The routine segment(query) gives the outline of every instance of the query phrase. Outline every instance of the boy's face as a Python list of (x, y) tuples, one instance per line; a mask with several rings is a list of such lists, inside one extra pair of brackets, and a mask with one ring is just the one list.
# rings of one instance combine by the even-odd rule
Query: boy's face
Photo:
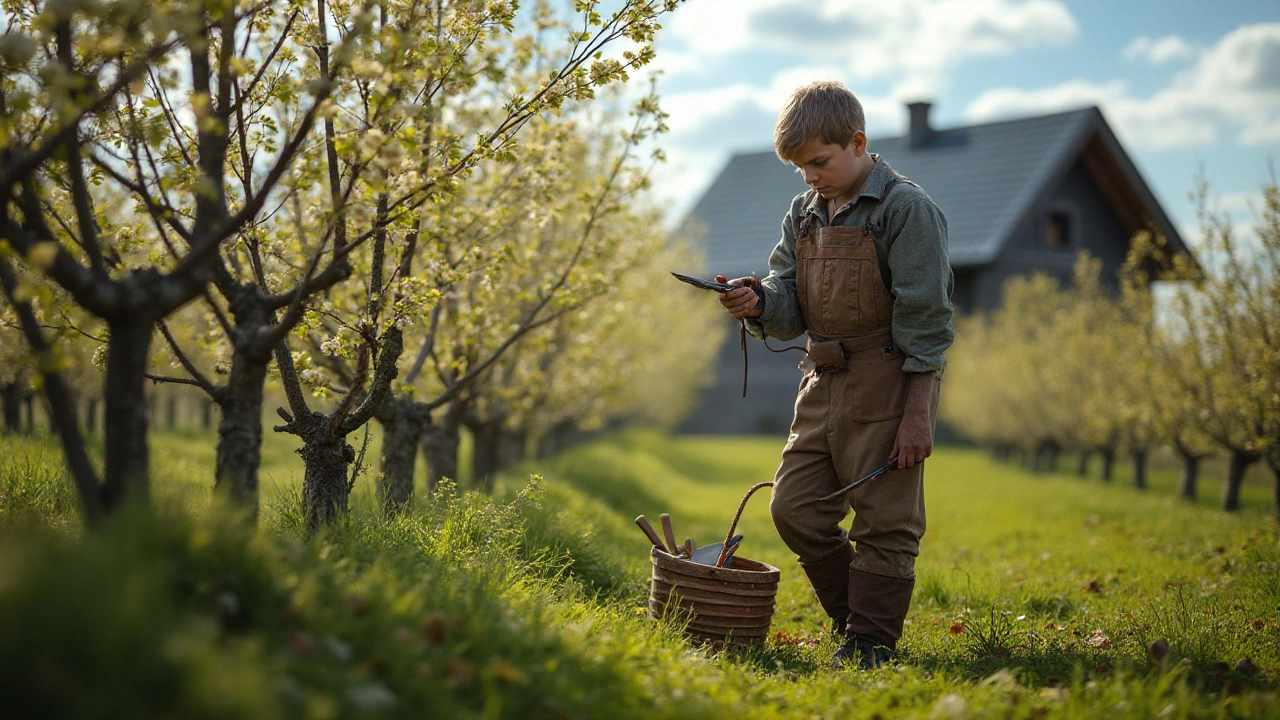
[(844, 202), (851, 200), (854, 187), (859, 184), (861, 165), (859, 159), (865, 156), (867, 137), (863, 131), (856, 131), (847, 146), (825, 143), (820, 137), (811, 140), (800, 148), (790, 160), (806, 183), (826, 199)]

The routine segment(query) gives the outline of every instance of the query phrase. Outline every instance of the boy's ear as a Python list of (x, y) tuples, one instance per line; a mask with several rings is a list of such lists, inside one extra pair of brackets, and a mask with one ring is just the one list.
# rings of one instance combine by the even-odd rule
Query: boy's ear
[(850, 144), (854, 150), (855, 157), (860, 157), (866, 152), (868, 143), (868, 138), (864, 130), (855, 130), (850, 139)]

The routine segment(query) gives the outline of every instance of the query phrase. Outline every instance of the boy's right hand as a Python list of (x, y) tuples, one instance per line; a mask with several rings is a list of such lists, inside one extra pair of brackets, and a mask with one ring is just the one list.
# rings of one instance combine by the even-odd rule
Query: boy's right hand
[(763, 312), (763, 308), (755, 291), (752, 287), (753, 282), (759, 282), (755, 278), (745, 277), (727, 281), (723, 275), (717, 275), (715, 279), (719, 282), (725, 282), (737, 286), (735, 290), (718, 293), (721, 304), (735, 319), (752, 318), (759, 317)]

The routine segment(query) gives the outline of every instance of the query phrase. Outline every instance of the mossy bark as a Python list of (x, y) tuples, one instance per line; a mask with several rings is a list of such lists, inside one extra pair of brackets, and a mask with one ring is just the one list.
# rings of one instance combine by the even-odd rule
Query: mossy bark
[(146, 318), (128, 317), (109, 320), (108, 325), (110, 336), (106, 361), (105, 402), (105, 437), (103, 503), (108, 511), (121, 505), (129, 497), (145, 502), (149, 494), (149, 450), (147, 440), (149, 425), (145, 375), (150, 363), (150, 351), (153, 322)]
[(1114, 473), (1115, 450), (1111, 448), (1103, 448), (1098, 451), (1101, 458), (1101, 463), (1099, 473), (1100, 479), (1106, 482), (1112, 481)]
[(1233, 450), (1230, 454), (1227, 470), (1224, 479), (1220, 501), (1220, 507), (1227, 511), (1235, 511), (1239, 509), (1240, 495), (1240, 488), (1245, 474), (1249, 467), (1260, 459), (1257, 454), (1238, 450)]
[(419, 445), (429, 421), (429, 416), (425, 405), (410, 398), (391, 397), (387, 400), (376, 416), (384, 431), (381, 455), (381, 471), (378, 481), (378, 496), (385, 511), (393, 513), (397, 512), (412, 502), (414, 491), (414, 476)]
[(1132, 450), (1130, 453), (1133, 486), (1137, 489), (1144, 490), (1147, 488), (1147, 464), (1148, 452), (1145, 450)]

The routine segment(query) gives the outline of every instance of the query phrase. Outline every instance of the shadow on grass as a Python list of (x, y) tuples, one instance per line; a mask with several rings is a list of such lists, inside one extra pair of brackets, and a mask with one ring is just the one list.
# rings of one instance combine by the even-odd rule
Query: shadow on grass
[(1188, 687), (1201, 694), (1212, 695), (1223, 693), (1235, 695), (1247, 690), (1275, 691), (1275, 682), (1264, 676), (1232, 668), (1223, 663), (1207, 665), (1185, 662), (1181, 664), (1170, 662), (1162, 666), (1118, 660), (1103, 653), (1076, 649), (1064, 649), (1027, 654), (1016, 653), (1009, 656), (986, 656), (961, 659), (928, 653), (905, 653), (901, 662), (929, 673), (953, 676), (972, 682), (983, 682), (1004, 671), (1014, 676), (1021, 685), (1028, 687), (1061, 687), (1081, 681), (1104, 681), (1121, 676), (1134, 677), (1155, 676), (1169, 671), (1183, 675)]
[(553, 473), (582, 492), (593, 497), (614, 511), (625, 516), (632, 516), (646, 512), (653, 513), (654, 509), (662, 507), (665, 501), (647, 488), (643, 479), (637, 476), (634, 469), (626, 464), (609, 462), (612, 458), (602, 457), (593, 453), (581, 453), (567, 458), (556, 464)]
[[(705, 485), (742, 486), (744, 482), (751, 483), (773, 479), (772, 474), (761, 477), (759, 463), (756, 458), (739, 456), (733, 452), (733, 445), (743, 442), (741, 438), (706, 439), (701, 437), (697, 443), (686, 443), (665, 438), (639, 436), (631, 439), (633, 446), (660, 455), (664, 463), (682, 475)], [(778, 446), (780, 455), (782, 444), (781, 439)]]

